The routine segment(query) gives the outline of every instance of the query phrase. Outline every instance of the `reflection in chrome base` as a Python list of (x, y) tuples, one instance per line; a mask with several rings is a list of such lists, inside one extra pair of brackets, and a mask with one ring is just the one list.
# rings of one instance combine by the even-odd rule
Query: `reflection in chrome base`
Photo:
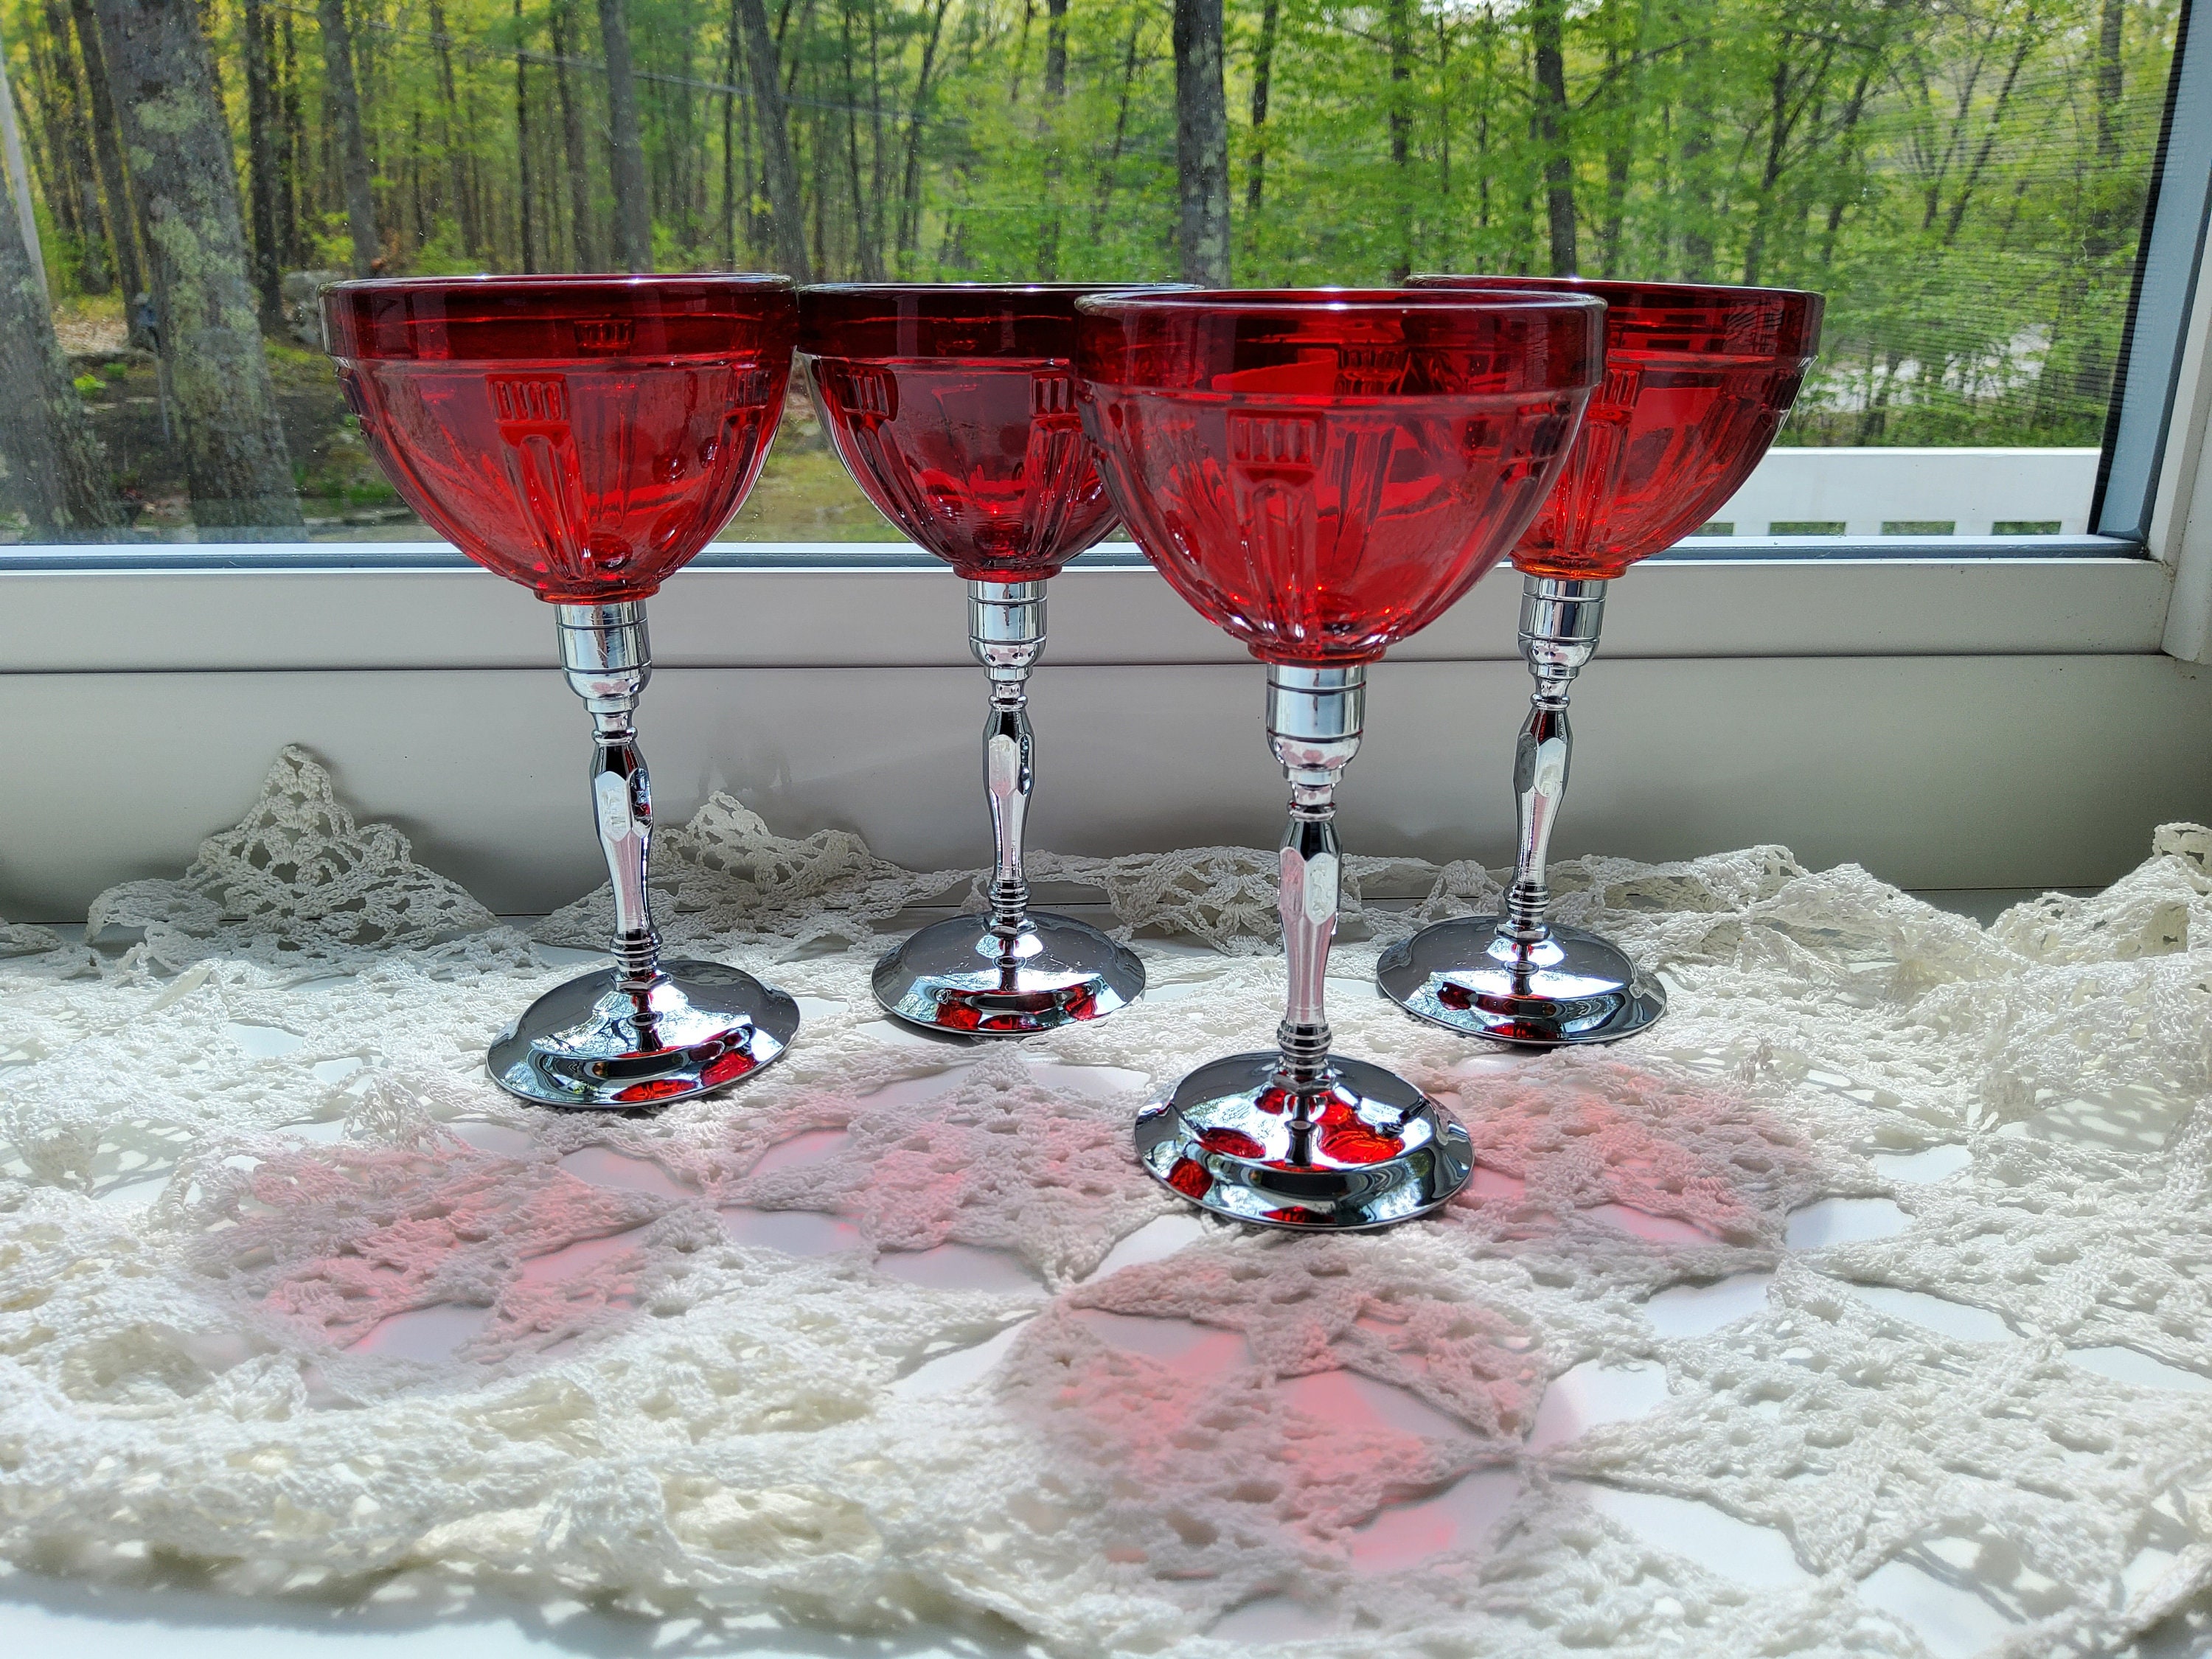
[(492, 1079), (510, 1094), (544, 1106), (586, 1109), (647, 1108), (702, 1094), (746, 1078), (781, 1057), (799, 1028), (799, 1014), (793, 999), (736, 969), (717, 963), (687, 960), (665, 963), (641, 991), (623, 988), (616, 969), (602, 969), (562, 984), (542, 996), (492, 1043), (486, 1060)]
[(1469, 916), (1439, 922), (1382, 953), (1376, 975), (1382, 993), (1417, 1018), (1458, 1032), (1534, 1048), (1608, 1042), (1638, 1033), (1658, 1019), (1667, 1007), (1663, 988), (1607, 939), (1579, 929), (1551, 924), (1545, 939), (1526, 945), (1499, 935), (1498, 916)]
[(958, 915), (926, 926), (883, 957), (873, 972), (873, 991), (884, 1009), (903, 1022), (933, 1030), (963, 1035), (1019, 1036), (1104, 1017), (1135, 1001), (1146, 987), (1146, 970), (1135, 954), (1085, 922), (1048, 913), (1025, 913), (1017, 931), (1000, 932), (987, 915)]
[(1373, 1063), (1332, 1056), (1326, 1076), (1302, 1095), (1284, 1086), (1279, 1054), (1243, 1054), (1209, 1062), (1184, 1077), (1170, 1096), (1140, 1112), (1134, 1131), (1139, 1160), (1154, 1177), (1184, 1198), (1225, 1218), (1299, 1231), (1340, 1231), (1384, 1228), (1441, 1207), (1467, 1183), (1473, 1164), (1468, 1133), (1412, 1084)]

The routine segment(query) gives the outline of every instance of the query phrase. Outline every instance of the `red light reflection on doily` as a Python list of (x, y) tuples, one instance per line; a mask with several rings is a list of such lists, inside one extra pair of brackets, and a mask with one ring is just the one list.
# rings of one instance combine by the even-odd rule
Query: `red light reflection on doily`
[[(592, 1185), (550, 1165), (525, 1165), (504, 1158), (346, 1147), (270, 1158), (252, 1172), (243, 1195), (251, 1200), (224, 1241), (240, 1272), (270, 1310), (299, 1322), (338, 1347), (356, 1345), (392, 1316), (453, 1305), (461, 1284), (472, 1298), (495, 1285), (482, 1334), (470, 1345), (483, 1359), (546, 1349), (631, 1309), (636, 1291), (630, 1233), (666, 1207), (665, 1197)], [(294, 1240), (317, 1239), (315, 1254), (285, 1256)]]
[(1460, 1084), (1458, 1117), (1470, 1130), (1478, 1174), (1444, 1213), (1508, 1238), (1536, 1239), (1557, 1232), (1563, 1217), (1577, 1212), (1655, 1243), (1688, 1243), (1698, 1237), (1730, 1244), (1777, 1247), (1784, 1238), (1789, 1211), (1824, 1188), (1815, 1151), (1804, 1136), (1768, 1109), (1723, 1085), (1664, 1079), (1623, 1063), (1588, 1068), (1571, 1080), (1534, 1079), (1523, 1076), (1479, 1079)]
[(1392, 1505), (1447, 1488), (1471, 1467), (1512, 1455), (1528, 1430), (1547, 1370), (1525, 1327), (1401, 1261), (1382, 1261), (1364, 1242), (1316, 1237), (1279, 1243), (1263, 1256), (1194, 1251), (1125, 1267), (1034, 1322), (1005, 1364), (1002, 1399), (1041, 1432), (1102, 1516), (1106, 1559), (1181, 1577), (1227, 1575), (1260, 1550), (1304, 1560), (1347, 1550), (1352, 1532)]

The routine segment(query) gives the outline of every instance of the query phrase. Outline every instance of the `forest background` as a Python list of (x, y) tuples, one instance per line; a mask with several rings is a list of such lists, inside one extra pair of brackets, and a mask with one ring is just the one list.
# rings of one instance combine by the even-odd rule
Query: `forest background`
[[(307, 523), (406, 518), (374, 477), (310, 342), (311, 273), (764, 268), (816, 279), (1194, 279), (1250, 285), (1389, 283), (1419, 270), (1582, 274), (1814, 288), (1829, 296), (1824, 353), (1785, 443), (2072, 445), (2100, 442), (2166, 99), (2178, 0), (0, 0), (0, 21), (52, 315), (83, 417), (60, 410), (54, 443), (120, 504), (46, 513), (47, 534), (222, 523), (289, 531), (304, 513), (272, 498), (304, 490)], [(881, 533), (798, 416), (748, 519), (755, 533), (798, 538)], [(228, 279), (256, 319), (262, 363), (185, 364)], [(200, 425), (244, 420), (246, 456), (195, 457)], [(22, 467), (0, 414), (0, 457), (20, 487)]]

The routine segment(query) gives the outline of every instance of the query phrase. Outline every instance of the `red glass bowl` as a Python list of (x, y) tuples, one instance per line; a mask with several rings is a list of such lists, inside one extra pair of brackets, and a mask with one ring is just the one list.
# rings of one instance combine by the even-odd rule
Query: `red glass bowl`
[(1106, 533), (1115, 518), (1076, 410), (1072, 372), (1078, 298), (1109, 289), (1097, 284), (822, 284), (801, 291), (799, 345), (817, 411), (832, 445), (865, 494), (901, 532), (969, 580), (1017, 581), (1045, 579)]
[(772, 441), (781, 410), (796, 325), (796, 301), (789, 280), (778, 276), (482, 277), (343, 283), (324, 290), (325, 338), (378, 462), (411, 507), (475, 561), (555, 603), (599, 603), (645, 598), (701, 550), (741, 506)]
[(1121, 515), (1148, 557), (1195, 608), (1266, 661), (1317, 665), (1369, 661), (1443, 612), (1508, 552), (1547, 494), (1602, 365), (1603, 305), (1584, 295), (1314, 289), (1100, 295), (1079, 301), (1077, 360), (1082, 409)]
[(1816, 353), (1824, 302), (1820, 295), (1784, 289), (1544, 278), (1424, 275), (1410, 279), (1418, 291), (1542, 290), (1596, 295), (1607, 304), (1607, 368), (1567, 466), (1512, 556), (1525, 574), (1575, 579), (1610, 579), (1699, 527), (1740, 487), (1769, 448)]

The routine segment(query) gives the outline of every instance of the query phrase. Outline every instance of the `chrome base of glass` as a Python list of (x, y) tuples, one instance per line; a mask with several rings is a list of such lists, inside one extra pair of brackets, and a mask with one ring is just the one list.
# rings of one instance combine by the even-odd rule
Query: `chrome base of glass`
[(642, 991), (626, 989), (611, 967), (569, 981), (543, 995), (490, 1045), (486, 1061), (494, 1082), (512, 1095), (548, 1107), (580, 1109), (631, 1109), (653, 1107), (708, 1092), (747, 1078), (781, 1057), (798, 1030), (800, 1014), (792, 997), (734, 968), (708, 961), (665, 962)]
[(1660, 1018), (1667, 1007), (1663, 988), (1609, 941), (1582, 930), (1553, 924), (1547, 939), (1527, 947), (1498, 938), (1498, 916), (1471, 916), (1442, 921), (1384, 951), (1378, 962), (1376, 978), (1382, 993), (1414, 1017), (1461, 1033), (1518, 1045), (1544, 1048), (1613, 1042), (1642, 1031)]
[(1028, 913), (1014, 933), (998, 932), (988, 915), (958, 915), (926, 926), (881, 957), (873, 973), (873, 991), (883, 1007), (900, 1020), (927, 1030), (963, 1036), (1019, 1036), (1104, 1017), (1133, 1002), (1146, 988), (1146, 970), (1135, 954), (1085, 922), (1048, 913)]
[(1183, 1198), (1224, 1218), (1294, 1231), (1341, 1231), (1376, 1230), (1418, 1218), (1442, 1206), (1468, 1182), (1473, 1162), (1468, 1133), (1410, 1082), (1376, 1065), (1336, 1056), (1302, 1103), (1283, 1083), (1279, 1054), (1243, 1054), (1209, 1062), (1185, 1076), (1170, 1096), (1146, 1108), (1136, 1119), (1135, 1139), (1139, 1159), (1153, 1176)]

